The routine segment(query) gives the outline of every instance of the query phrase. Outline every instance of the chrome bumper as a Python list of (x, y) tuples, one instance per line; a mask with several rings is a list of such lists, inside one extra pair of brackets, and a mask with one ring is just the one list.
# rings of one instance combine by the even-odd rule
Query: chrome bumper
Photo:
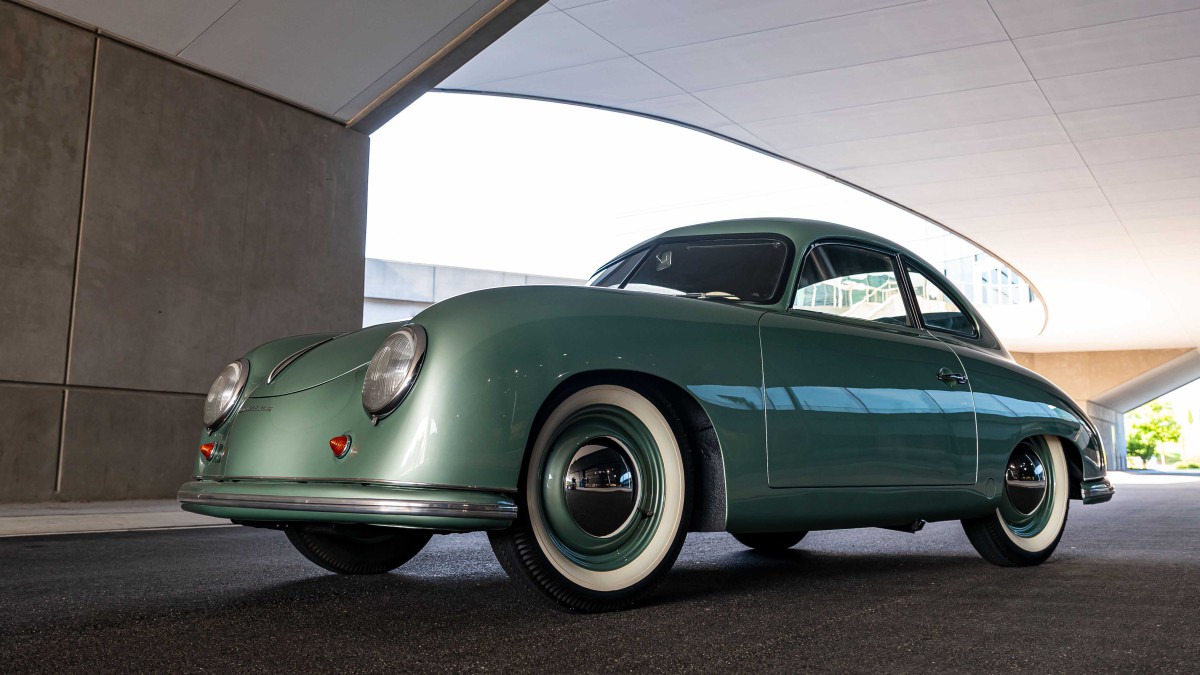
[(1084, 504), (1093, 504), (1107, 502), (1113, 497), (1115, 490), (1112, 484), (1105, 478), (1081, 482), (1082, 499)]
[(504, 527), (517, 517), (517, 506), (511, 497), (503, 494), (447, 488), (401, 488), (379, 485), (267, 481), (201, 481), (184, 484), (177, 495), (184, 510), (233, 520), (350, 522), (443, 530), (463, 531)]

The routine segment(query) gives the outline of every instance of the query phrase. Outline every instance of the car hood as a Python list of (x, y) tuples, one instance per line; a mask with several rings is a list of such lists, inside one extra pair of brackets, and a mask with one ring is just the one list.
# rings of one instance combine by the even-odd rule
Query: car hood
[[(268, 383), (265, 378), (250, 394), (249, 398), (265, 398), (295, 393), (323, 384), (367, 365), (382, 341), (404, 322), (373, 326), (319, 343), (315, 347), (309, 348), (287, 365)], [(275, 369), (279, 364), (270, 364), (270, 369)], [(288, 355), (281, 363), (293, 355)]]
[[(617, 312), (623, 316), (671, 316), (685, 320), (690, 317), (709, 322), (748, 311), (760, 313), (764, 310), (757, 306), (622, 290), (576, 286), (553, 286), (548, 285), (493, 288), (471, 292), (441, 301), (423, 310), (413, 320), (376, 325), (322, 342), (294, 359), (268, 384), (266, 374), (293, 354), (285, 354), (263, 366), (262, 377), (248, 398), (266, 398), (294, 393), (324, 384), (366, 366), (384, 340), (399, 327), (412, 322), (420, 323), (428, 330), (477, 335), (481, 342), (516, 325), (556, 317), (605, 315)], [(481, 316), (487, 317), (481, 326)]]

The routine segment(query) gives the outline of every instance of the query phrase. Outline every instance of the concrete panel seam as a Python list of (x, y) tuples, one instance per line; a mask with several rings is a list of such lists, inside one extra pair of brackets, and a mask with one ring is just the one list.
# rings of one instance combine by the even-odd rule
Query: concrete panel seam
[(57, 456), (55, 474), (55, 494), (61, 491), (65, 432), (69, 392), (65, 387), (70, 379), (71, 356), (73, 347), (76, 309), (78, 295), (83, 226), (86, 203), (89, 161), (91, 150), (91, 134), (95, 104), (99, 48), (99, 36), (93, 38), (93, 54), (91, 79), (84, 139), (84, 150), (80, 188), (80, 200), (73, 271), (71, 300), (68, 318), (67, 342), (63, 375), (64, 390), (62, 395)]
[(207, 395), (201, 393), (177, 391), (90, 385), (35, 382), (0, 379), (0, 386), (6, 386), (20, 388), (32, 388), (106, 392), (111, 393), (124, 393), (171, 396), (203, 399)]
[(198, 40), (208, 32), (228, 14), (236, 7), (238, 3), (234, 2), (219, 16), (200, 32), (195, 35), (186, 45), (175, 54), (176, 58), (193, 45)]
[(63, 477), (63, 464), (65, 444), (66, 426), (69, 391), (64, 389), (62, 396), (62, 404), (60, 418), (58, 445), (58, 450), (56, 462), (54, 491), (56, 495), (61, 492), (62, 481)]
[(83, 226), (86, 209), (89, 161), (91, 153), (92, 129), (94, 114), (98, 67), (99, 37), (93, 39), (93, 59), (87, 118), (84, 139), (84, 151), (80, 189), (80, 202), (76, 235), (76, 242), (73, 272), (71, 301), (69, 313), (63, 384), (69, 383), (72, 351), (73, 347), (76, 310), (78, 295)]

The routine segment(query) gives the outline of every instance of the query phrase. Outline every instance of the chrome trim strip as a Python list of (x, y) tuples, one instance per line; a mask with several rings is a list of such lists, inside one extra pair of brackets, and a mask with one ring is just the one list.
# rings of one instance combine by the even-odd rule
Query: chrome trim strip
[(245, 508), (358, 514), (367, 515), (411, 515), (437, 517), (460, 517), (505, 520), (514, 520), (517, 516), (516, 505), (480, 504), (461, 502), (435, 502), (401, 499), (374, 499), (295, 497), (251, 494), (239, 495), (187, 492), (180, 491), (178, 501), (184, 504)]
[(334, 336), (305, 347), (295, 352), (278, 363), (271, 371), (266, 379), (266, 383), (270, 384), (289, 366), (296, 360), (305, 354), (319, 346), (324, 344), (340, 336)]
[(511, 495), (517, 492), (515, 488), (500, 488), (496, 487), (398, 481), (366, 478), (318, 478), (294, 477), (206, 475), (199, 474), (191, 476), (194, 481), (210, 481), (219, 483), (245, 481), (279, 483), (298, 483), (336, 485), (355, 485), (409, 488), (454, 490), (495, 493)]

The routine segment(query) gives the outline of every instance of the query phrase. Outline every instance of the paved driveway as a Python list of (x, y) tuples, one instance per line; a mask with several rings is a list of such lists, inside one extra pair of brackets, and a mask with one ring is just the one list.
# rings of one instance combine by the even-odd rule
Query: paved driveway
[(611, 615), (573, 616), (548, 608), (505, 579), (481, 534), (438, 537), (401, 572), (366, 578), (329, 576), (300, 557), (278, 532), (237, 528), (0, 538), (0, 672), (207, 671), (211, 672), (620, 671), (887, 671), (1200, 672), (1200, 479), (1124, 478), (1113, 503), (1073, 508), (1057, 555), (1038, 569), (1000, 569), (978, 559), (957, 523), (932, 524), (916, 536), (881, 530), (815, 532), (789, 553), (773, 557), (748, 552), (725, 534), (692, 534), (673, 573), (645, 607)]

